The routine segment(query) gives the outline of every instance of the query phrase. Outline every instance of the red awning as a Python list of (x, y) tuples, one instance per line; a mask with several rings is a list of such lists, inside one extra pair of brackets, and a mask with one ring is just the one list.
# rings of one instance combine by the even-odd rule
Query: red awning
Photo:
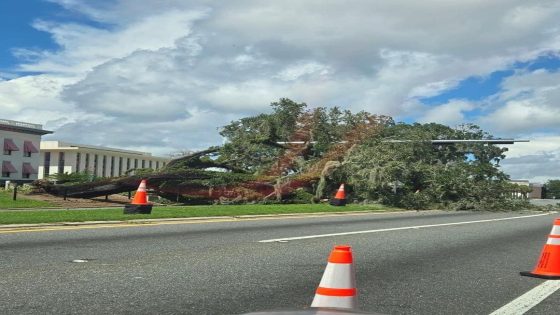
[(12, 165), (10, 161), (3, 161), (2, 164), (2, 172), (5, 173), (17, 173), (17, 172), (16, 168)]
[(14, 143), (12, 139), (4, 139), (4, 150), (9, 151), (19, 151), (19, 149), (15, 143)]
[(31, 163), (23, 163), (22, 168), (22, 174), (37, 174), (37, 171), (32, 167)]
[(37, 148), (35, 147), (31, 141), (24, 141), (24, 152), (29, 153), (37, 153), (39, 152)]

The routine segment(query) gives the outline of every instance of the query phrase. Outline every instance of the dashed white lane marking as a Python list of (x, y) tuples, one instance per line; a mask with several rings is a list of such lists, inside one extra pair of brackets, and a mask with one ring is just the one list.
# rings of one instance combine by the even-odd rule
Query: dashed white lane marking
[(284, 242), (296, 240), (319, 238), (350, 235), (361, 234), (376, 233), (394, 231), (415, 229), (426, 228), (439, 227), (470, 224), (502, 221), (511, 220), (521, 219), (525, 219), (542, 216), (549, 215), (549, 213), (543, 213), (534, 215), (520, 216), (504, 218), (490, 219), (483, 220), (467, 221), (449, 223), (435, 224), (425, 225), (411, 226), (392, 228), (369, 230), (336, 233), (324, 234), (302, 236), (273, 239), (264, 240), (258, 241), (261, 243), (280, 242)]
[(512, 301), (501, 308), (497, 310), (489, 315), (520, 315), (524, 314), (549, 296), (555, 292), (560, 289), (560, 280), (548, 280)]

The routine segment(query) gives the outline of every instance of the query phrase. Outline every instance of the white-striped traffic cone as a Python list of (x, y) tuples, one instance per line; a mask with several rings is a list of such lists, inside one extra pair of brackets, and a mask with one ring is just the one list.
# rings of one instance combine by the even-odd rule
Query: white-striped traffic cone
[(327, 266), (324, 273), (311, 306), (312, 307), (337, 308), (355, 309), (357, 305), (356, 297), (355, 272), (352, 254), (350, 246), (343, 245), (334, 247), (329, 257)]

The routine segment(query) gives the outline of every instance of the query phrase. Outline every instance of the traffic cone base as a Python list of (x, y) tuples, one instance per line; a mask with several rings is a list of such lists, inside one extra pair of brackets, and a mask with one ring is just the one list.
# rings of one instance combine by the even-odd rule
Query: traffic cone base
[(560, 279), (560, 276), (550, 275), (545, 275), (535, 274), (531, 272), (527, 271), (525, 272), (520, 272), (520, 275), (530, 277), (545, 279), (552, 280), (556, 280)]
[(130, 204), (126, 204), (124, 208), (124, 214), (151, 214), (152, 209), (153, 205), (152, 204), (140, 205)]
[(341, 184), (335, 195), (333, 199), (331, 199), (329, 203), (334, 206), (345, 206), (346, 204), (346, 199), (344, 187), (344, 184)]
[(529, 272), (520, 272), (521, 275), (531, 277), (546, 279), (560, 279), (560, 219), (556, 219), (554, 222), (553, 228), (548, 238), (547, 242), (544, 246), (539, 261), (533, 271)]

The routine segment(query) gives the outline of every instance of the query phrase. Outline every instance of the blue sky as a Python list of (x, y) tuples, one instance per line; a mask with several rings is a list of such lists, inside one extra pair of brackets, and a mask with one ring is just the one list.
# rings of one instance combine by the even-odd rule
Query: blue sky
[(18, 47), (33, 48), (54, 49), (58, 46), (52, 40), (49, 34), (34, 29), (31, 25), (35, 19), (44, 16), (54, 16), (59, 9), (57, 5), (43, 1), (25, 0), (20, 1), (0, 1), (0, 12), (2, 12), (0, 22), (0, 29), (2, 33), (0, 44), (0, 71), (5, 72), (12, 70), (16, 67), (19, 61), (13, 54), (13, 49)]
[[(389, 115), (406, 122), (435, 122), (453, 126), (463, 123), (476, 123), (497, 137), (531, 138), (531, 144), (512, 146), (503, 167), (515, 177), (539, 180), (560, 177), (560, 65), (560, 4), (556, 1), (527, 2), (520, 0), (488, 2), (463, 1), (443, 8), (437, 0), (418, 2), (405, 0), (365, 2), (357, 0), (353, 3), (320, 0), (271, 2), (248, 0), (232, 2), (192, 0), (143, 0), (88, 1), (84, 0), (9, 0), (0, 2), (0, 104), (3, 118), (40, 123), (55, 131), (51, 139), (143, 150), (161, 154), (190, 149), (199, 149), (222, 142), (215, 129), (234, 119), (270, 110), (269, 103), (284, 96), (314, 106), (333, 106)], [(131, 139), (128, 131), (137, 129), (139, 124), (147, 131), (145, 137)], [(430, 16), (439, 16), (436, 24)]]

